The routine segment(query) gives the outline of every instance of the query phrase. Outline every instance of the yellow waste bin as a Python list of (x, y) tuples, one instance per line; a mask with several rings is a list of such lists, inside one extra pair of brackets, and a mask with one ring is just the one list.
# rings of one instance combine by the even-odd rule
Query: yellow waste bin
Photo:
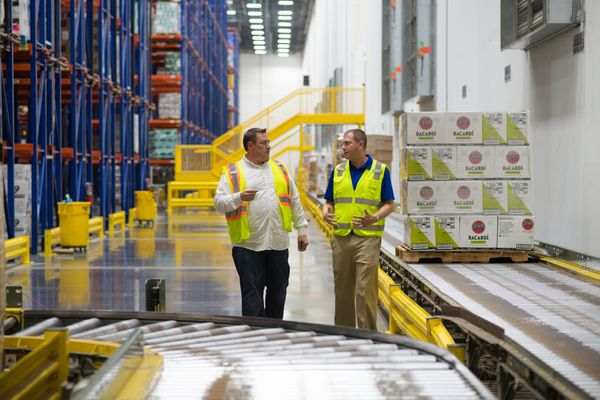
[(156, 218), (157, 212), (157, 206), (154, 200), (154, 195), (152, 191), (135, 191), (136, 219), (140, 221), (152, 221)]
[(89, 243), (89, 224), (90, 202), (72, 202), (68, 203), (62, 202), (58, 202), (58, 211), (60, 222), (60, 243), (61, 247), (86, 247)]

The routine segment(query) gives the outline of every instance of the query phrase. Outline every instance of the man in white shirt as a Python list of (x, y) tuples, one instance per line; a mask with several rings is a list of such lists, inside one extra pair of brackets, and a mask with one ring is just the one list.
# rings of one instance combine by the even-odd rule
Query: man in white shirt
[(235, 265), (239, 276), (242, 295), (242, 315), (275, 318), (282, 319), (290, 271), (288, 261), (289, 233), (293, 227), (298, 231), (298, 250), (305, 251), (309, 243), (305, 232), (308, 224), (300, 201), (298, 190), (285, 165), (279, 161), (270, 159), (270, 142), (265, 129), (252, 128), (244, 133), (243, 144), (246, 154), (242, 160), (225, 167), (214, 198), (215, 208), (225, 214), (233, 246), (232, 253)]

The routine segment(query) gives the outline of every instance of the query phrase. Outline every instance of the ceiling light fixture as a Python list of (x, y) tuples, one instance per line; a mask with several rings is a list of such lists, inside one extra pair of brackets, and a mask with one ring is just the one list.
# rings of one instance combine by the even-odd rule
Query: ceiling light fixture
[(249, 18), (249, 23), (254, 24), (261, 24), (263, 23), (263, 19), (261, 18), (251, 18), (250, 20)]
[(292, 20), (292, 16), (286, 15), (279, 15), (278, 18), (279, 20), (290, 21)]
[(279, 21), (278, 24), (278, 26), (283, 27), (291, 27), (292, 25), (292, 23), (291, 22), (287, 22)]
[(236, 10), (227, 10), (227, 15), (234, 16), (232, 15), (236, 15)]
[(293, 15), (293, 11), (287, 10), (279, 10), (278, 13), (278, 15), (289, 15), (289, 16)]
[(281, 0), (277, 2), (279, 3), (278, 4), (283, 6), (292, 5), (295, 3), (291, 0)]
[(258, 41), (254, 41), (253, 44), (256, 45), (266, 45), (266, 41), (262, 40), (256, 40)]
[(262, 50), (256, 50), (255, 53), (257, 55), (266, 55), (266, 51)]
[(264, 36), (264, 32), (260, 30), (252, 30), (251, 33), (254, 36)]
[(248, 11), (248, 16), (254, 17), (254, 16), (258, 17), (262, 17), (262, 12), (260, 11)]
[(281, 57), (289, 57), (289, 53), (278, 53), (278, 56)]
[(289, 44), (291, 42), (290, 39), (285, 39), (279, 38), (278, 41), (278, 43), (285, 43)]
[(278, 35), (278, 38), (287, 39), (291, 39), (291, 34), (286, 34), (282, 33)]
[(260, 24), (252, 24), (251, 26), (250, 24), (250, 29), (253, 30), (264, 30), (264, 25)]
[(282, 34), (291, 33), (291, 29), (287, 28), (279, 28), (278, 31), (278, 33), (284, 33)]
[(259, 3), (247, 3), (246, 6), (248, 8), (260, 8), (263, 6)]
[(255, 45), (254, 48), (256, 50), (266, 50), (266, 46), (262, 45)]

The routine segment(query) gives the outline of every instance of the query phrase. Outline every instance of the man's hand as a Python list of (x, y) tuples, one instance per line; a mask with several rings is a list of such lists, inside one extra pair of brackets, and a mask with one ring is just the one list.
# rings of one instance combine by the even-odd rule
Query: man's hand
[(336, 216), (332, 213), (333, 209), (333, 205), (329, 203), (325, 203), (323, 207), (322, 212), (322, 216), (325, 221), (326, 222), (331, 225), (335, 228), (337, 228), (337, 224), (334, 218)]
[(240, 197), (242, 201), (250, 201), (254, 200), (255, 197), (258, 191), (259, 190), (253, 189), (247, 189), (241, 192), (240, 193)]
[(306, 250), (309, 243), (307, 236), (308, 235), (303, 234), (298, 236), (298, 249), (301, 253), (302, 252)]
[(360, 228), (368, 226), (378, 221), (378, 218), (374, 215), (369, 214), (365, 209), (364, 216), (353, 216), (353, 220), (354, 226)]

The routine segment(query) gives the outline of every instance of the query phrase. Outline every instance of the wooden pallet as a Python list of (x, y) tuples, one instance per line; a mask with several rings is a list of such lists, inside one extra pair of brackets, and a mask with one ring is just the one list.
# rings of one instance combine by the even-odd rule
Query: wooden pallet
[(519, 263), (528, 261), (528, 251), (520, 250), (498, 249), (466, 249), (444, 250), (437, 250), (433, 249), (427, 250), (412, 250), (402, 245), (396, 247), (396, 255), (405, 262), (410, 263), (429, 263), (433, 262), (450, 263), (482, 263), (505, 262), (514, 262)]

